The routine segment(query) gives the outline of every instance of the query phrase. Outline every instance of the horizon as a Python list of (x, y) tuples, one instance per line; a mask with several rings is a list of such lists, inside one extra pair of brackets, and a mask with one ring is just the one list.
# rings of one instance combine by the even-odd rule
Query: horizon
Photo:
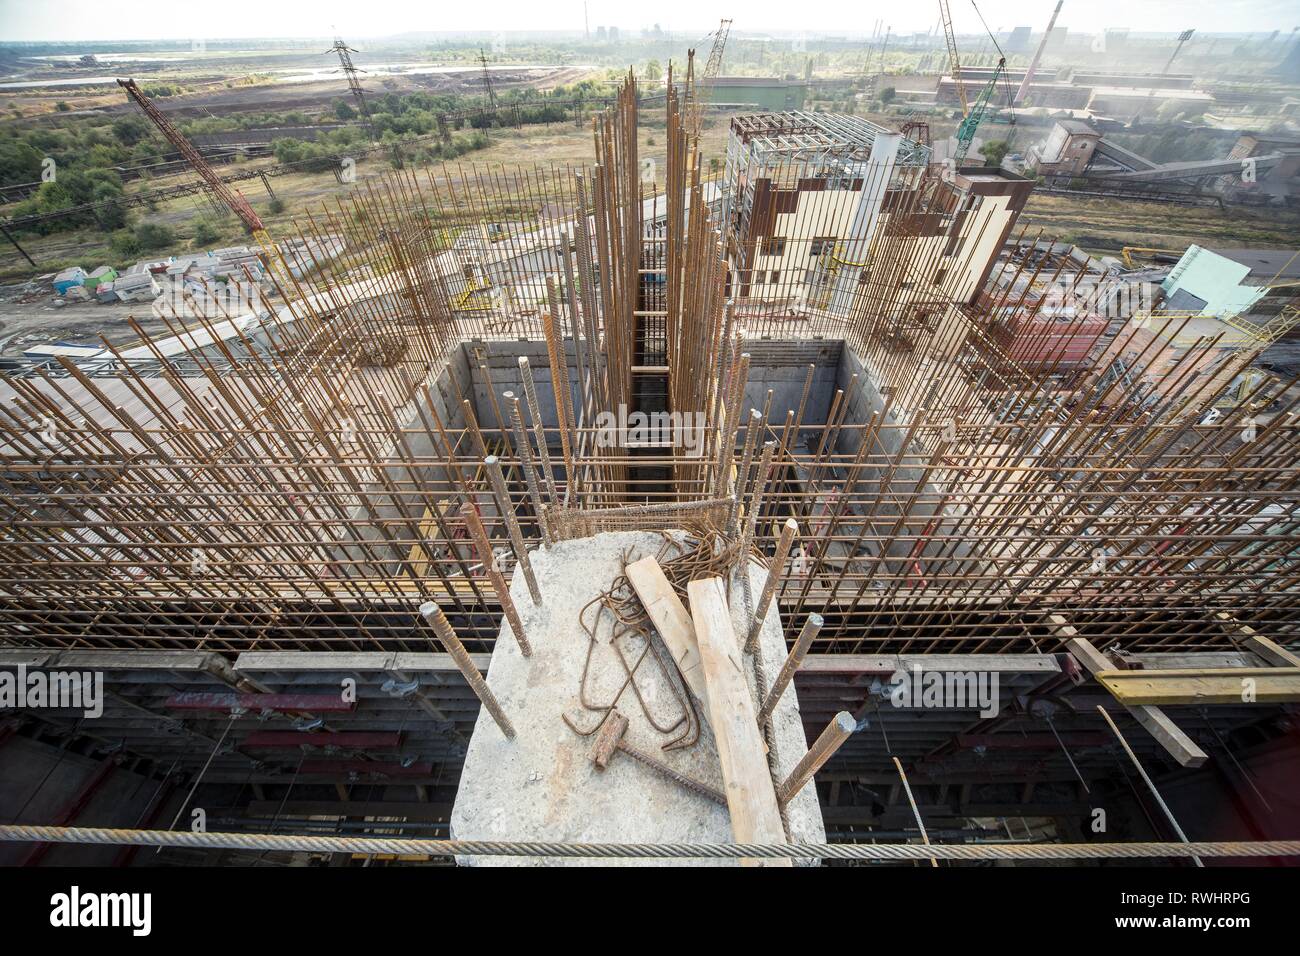
[[(303, 15), (291, 5), (267, 5), (246, 0), (227, 0), (217, 36), (212, 31), (214, 24), (204, 7), (178, 8), (159, 20), (145, 4), (121, 3), (110, 6), (91, 0), (65, 0), (36, 4), (20, 0), (0, 0), (0, 43), (62, 44), (171, 42), (205, 38), (213, 42), (317, 39), (339, 35), (374, 41), (392, 41), (411, 36), (580, 33), (584, 28), (584, 4), (578, 0), (544, 9), (521, 0), (502, 0), (493, 6), (492, 19), (513, 24), (509, 32), (482, 28), (483, 12), (469, 7), (426, 14), (427, 24), (414, 21), (408, 3), (376, 0), (363, 6), (339, 0), (324, 0), (313, 7), (312, 29), (303, 29)], [(1128, 29), (1136, 34), (1165, 35), (1191, 28), (1203, 34), (1262, 38), (1276, 31), (1289, 41), (1300, 20), (1295, 4), (1273, 0), (1227, 5), (1209, 0), (1146, 0), (1136, 3), (1121, 0), (1065, 1), (1056, 25), (1074, 33), (1092, 34), (1104, 29)], [(887, 4), (858, 5), (836, 0), (823, 5), (818, 24), (808, 24), (806, 12), (767, 0), (755, 0), (732, 27), (737, 34), (871, 37), (876, 23), (896, 34), (928, 33), (939, 23), (937, 5), (903, 9)], [(657, 6), (655, 17), (643, 20), (622, 4), (586, 3), (586, 21), (593, 36), (598, 26), (614, 26), (632, 37), (657, 25), (675, 36), (705, 35), (716, 27), (719, 15), (701, 13), (697, 4), (669, 0)], [(952, 4), (954, 29), (962, 36), (1002, 31), (1025, 26), (1040, 34), (1051, 15), (1054, 0), (1039, 0), (1031, 4), (1009, 0), (984, 0), (980, 5)], [(391, 23), (406, 29), (374, 29), (377, 22)], [(137, 34), (146, 23), (153, 35)]]

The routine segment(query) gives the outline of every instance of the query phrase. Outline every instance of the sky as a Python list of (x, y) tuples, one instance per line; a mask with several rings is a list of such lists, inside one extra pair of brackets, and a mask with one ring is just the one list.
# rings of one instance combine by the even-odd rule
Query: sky
[[(154, 0), (150, 2), (115, 2), (111, 0), (0, 0), (0, 41), (166, 39), (345, 36), (351, 40), (423, 31), (582, 29), (582, 0), (494, 0), (483, 4), (398, 0)], [(897, 34), (929, 30), (938, 23), (938, 4), (932, 0), (904, 4), (874, 0), (819, 0), (814, 5), (782, 0), (748, 0), (742, 5), (731, 0), (712, 9), (696, 0), (656, 0), (652, 3), (588, 0), (588, 19), (592, 30), (603, 24), (634, 31), (659, 23), (666, 31), (703, 35), (716, 26), (719, 16), (734, 16), (734, 30), (794, 34), (805, 31), (870, 33), (880, 18)], [(1057, 24), (1078, 32), (1096, 32), (1099, 27), (1127, 27), (1135, 31), (1264, 32), (1289, 31), (1300, 23), (1300, 5), (1293, 0), (1066, 0)], [(1040, 31), (1046, 24), (1056, 0), (980, 0), (979, 9), (992, 30), (1027, 24)], [(979, 18), (969, 0), (950, 0), (957, 33), (983, 33)]]

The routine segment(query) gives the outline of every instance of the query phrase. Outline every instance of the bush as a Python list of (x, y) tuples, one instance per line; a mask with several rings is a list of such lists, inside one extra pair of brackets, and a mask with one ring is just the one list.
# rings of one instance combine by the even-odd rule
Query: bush
[(109, 245), (112, 252), (118, 259), (123, 261), (136, 259), (141, 254), (142, 250), (134, 233), (127, 229), (121, 229), (111, 235)]
[(192, 239), (192, 243), (195, 248), (201, 248), (213, 246), (223, 237), (223, 231), (216, 221), (208, 218), (201, 218), (195, 221)]
[(162, 224), (148, 223), (140, 223), (135, 230), (135, 237), (141, 249), (147, 251), (164, 248), (174, 244), (174, 234), (171, 228)]

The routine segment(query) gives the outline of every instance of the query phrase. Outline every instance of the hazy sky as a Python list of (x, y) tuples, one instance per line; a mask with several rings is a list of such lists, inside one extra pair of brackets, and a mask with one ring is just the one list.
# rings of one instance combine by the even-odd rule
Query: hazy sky
[[(494, 0), (478, 3), (452, 3), (441, 0), (158, 0), (151, 2), (114, 2), (110, 0), (0, 0), (0, 40), (84, 40), (230, 38), (343, 35), (349, 38), (382, 37), (414, 31), (580, 29), (584, 21), (582, 0)], [(897, 32), (924, 31), (936, 25), (938, 4), (930, 0), (905, 3), (864, 0), (819, 0), (813, 4), (780, 0), (750, 0), (713, 5), (691, 0), (657, 0), (641, 3), (588, 0), (590, 28), (604, 23), (633, 31), (657, 22), (666, 30), (704, 35), (724, 13), (736, 17), (736, 30), (869, 32), (880, 17)], [(1095, 32), (1100, 26), (1128, 27), (1136, 31), (1266, 32), (1277, 29), (1287, 33), (1300, 22), (1300, 8), (1294, 0), (1066, 0), (1057, 24), (1080, 32)], [(1029, 25), (1042, 30), (1056, 0), (983, 0), (978, 4), (990, 28)], [(950, 0), (958, 33), (983, 32), (969, 0)]]

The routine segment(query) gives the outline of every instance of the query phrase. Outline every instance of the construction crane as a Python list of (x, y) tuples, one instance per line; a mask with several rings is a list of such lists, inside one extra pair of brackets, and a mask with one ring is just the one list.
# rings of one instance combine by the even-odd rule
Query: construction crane
[(718, 76), (732, 20), (721, 19), (719, 29), (715, 31), (712, 48), (702, 76), (695, 85), (695, 89), (690, 111), (688, 115), (688, 131), (693, 139), (698, 139), (702, 123), (704, 109), (710, 94), (710, 88), (714, 79)]
[(1191, 39), (1195, 31), (1194, 29), (1188, 29), (1181, 32), (1177, 38), (1177, 44), (1174, 50), (1161, 73), (1161, 75), (1167, 74), (1173, 63), (1187, 41)]
[[(972, 0), (972, 4), (994, 47), (998, 51), (999, 59), (993, 75), (974, 101), (965, 111), (955, 136), (957, 144), (954, 157), (955, 165), (960, 166), (967, 154), (999, 83), (1006, 80), (1006, 58), (993, 32), (988, 26), (976, 2)], [(949, 44), (951, 58), (955, 75), (959, 69), (956, 52), (956, 46), (946, 0), (941, 0), (941, 9), (944, 15), (945, 29)], [(963, 104), (967, 104), (964, 90), (958, 80), (958, 85)], [(1014, 100), (1008, 88), (1008, 104), (1013, 104)], [(1011, 122), (1015, 122), (1014, 111)]]
[(180, 132), (139, 88), (133, 79), (119, 80), (118, 84), (125, 89), (128, 95), (203, 180), (215, 198), (229, 207), (251, 233), (261, 247), (269, 265), (274, 269), (275, 257), (274, 243), (261, 219), (244, 196), (221, 179), (189, 140)]
[(960, 102), (963, 117), (967, 116), (970, 110), (964, 85), (961, 76), (960, 65), (948, 0), (939, 0), (941, 19), (947, 45), (950, 69)]
[(1020, 85), (1012, 101), (1013, 106), (1019, 105), (1027, 93), (1049, 41), (1057, 19), (1063, 4), (1063, 0), (1058, 0), (1042, 38), (1031, 60)]
[(954, 159), (957, 166), (961, 165), (966, 156), (978, 128), (983, 119), (1000, 79), (1005, 75), (1005, 57), (1000, 57), (993, 76), (988, 83), (981, 91), (958, 127), (956, 134), (957, 146)]

